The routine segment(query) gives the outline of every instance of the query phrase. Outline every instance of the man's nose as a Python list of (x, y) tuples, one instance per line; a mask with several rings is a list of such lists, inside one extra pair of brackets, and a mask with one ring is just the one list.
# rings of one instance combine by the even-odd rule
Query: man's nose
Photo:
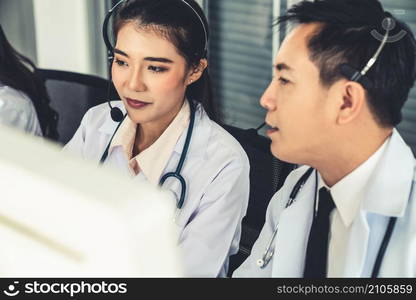
[(273, 82), (271, 82), (264, 92), (261, 98), (260, 99), (260, 105), (264, 108), (268, 110), (271, 110), (275, 109), (276, 103), (276, 92), (274, 88), (273, 87)]

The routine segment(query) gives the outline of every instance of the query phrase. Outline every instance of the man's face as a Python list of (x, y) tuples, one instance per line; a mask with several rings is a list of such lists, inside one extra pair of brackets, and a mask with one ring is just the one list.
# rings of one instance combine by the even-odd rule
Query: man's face
[(332, 142), (336, 113), (330, 102), (332, 98), (337, 96), (332, 88), (326, 88), (321, 84), (318, 69), (310, 59), (307, 44), (312, 33), (318, 28), (317, 23), (297, 26), (285, 39), (275, 59), (275, 66), (274, 77), (260, 100), (261, 105), (267, 109), (266, 123), (273, 128), (266, 132), (272, 141), (271, 148), (273, 155), (285, 161), (301, 164), (310, 164), (316, 159), (325, 153), (325, 146)]

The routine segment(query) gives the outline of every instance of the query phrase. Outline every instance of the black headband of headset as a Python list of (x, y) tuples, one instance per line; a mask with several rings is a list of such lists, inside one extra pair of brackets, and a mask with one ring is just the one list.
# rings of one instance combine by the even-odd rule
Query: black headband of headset
[(5, 51), (4, 47), (6, 43), (6, 39), (5, 34), (1, 25), (0, 23), (0, 57), (4, 57), (5, 53)]
[[(114, 56), (114, 48), (110, 41), (108, 34), (108, 24), (110, 19), (117, 7), (123, 3), (127, 2), (129, 0), (121, 0), (110, 9), (105, 17), (103, 24), (102, 32), (103, 34), (103, 38), (107, 48), (108, 57), (109, 61), (113, 60)], [(203, 53), (202, 57), (206, 57), (207, 53), (208, 43), (208, 33), (202, 17), (200, 15), (189, 3), (184, 0), (181, 0), (181, 2), (191, 9), (198, 18), (199, 19), (203, 29), (205, 37), (204, 53)]]

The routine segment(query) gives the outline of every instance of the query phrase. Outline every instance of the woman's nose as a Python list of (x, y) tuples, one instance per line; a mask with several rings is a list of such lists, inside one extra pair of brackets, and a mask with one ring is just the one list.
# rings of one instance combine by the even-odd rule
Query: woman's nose
[(133, 91), (140, 92), (142, 92), (146, 90), (146, 85), (143, 79), (143, 77), (140, 71), (141, 70), (133, 70), (129, 80), (128, 83), (128, 88)]

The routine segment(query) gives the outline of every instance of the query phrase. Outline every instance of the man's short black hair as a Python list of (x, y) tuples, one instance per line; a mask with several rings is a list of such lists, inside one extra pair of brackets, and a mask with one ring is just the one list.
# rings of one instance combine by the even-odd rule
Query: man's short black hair
[(384, 11), (382, 6), (378, 0), (317, 0), (313, 1), (302, 1), (288, 10), (286, 15), (279, 17), (278, 24), (284, 24), (291, 22), (298, 24), (322, 23), (321, 27), (311, 37), (308, 43), (310, 58), (320, 70), (320, 79), (323, 85), (328, 87), (340, 79), (345, 77), (340, 71), (340, 65), (346, 63), (360, 72), (382, 43), (370, 34), (375, 28), (383, 37), (386, 32), (382, 25), (386, 17), (392, 18), (395, 22), (395, 28), (391, 30), (389, 35), (393, 36), (404, 30), (406, 34), (400, 40), (386, 44), (377, 61), (366, 75), (372, 81), (373, 86), (367, 89), (367, 97), (370, 108), (375, 118), (381, 126), (386, 127), (396, 126), (402, 119), (401, 110), (407, 98), (416, 78), (416, 43), (413, 33), (406, 24), (398, 20), (389, 13)]

